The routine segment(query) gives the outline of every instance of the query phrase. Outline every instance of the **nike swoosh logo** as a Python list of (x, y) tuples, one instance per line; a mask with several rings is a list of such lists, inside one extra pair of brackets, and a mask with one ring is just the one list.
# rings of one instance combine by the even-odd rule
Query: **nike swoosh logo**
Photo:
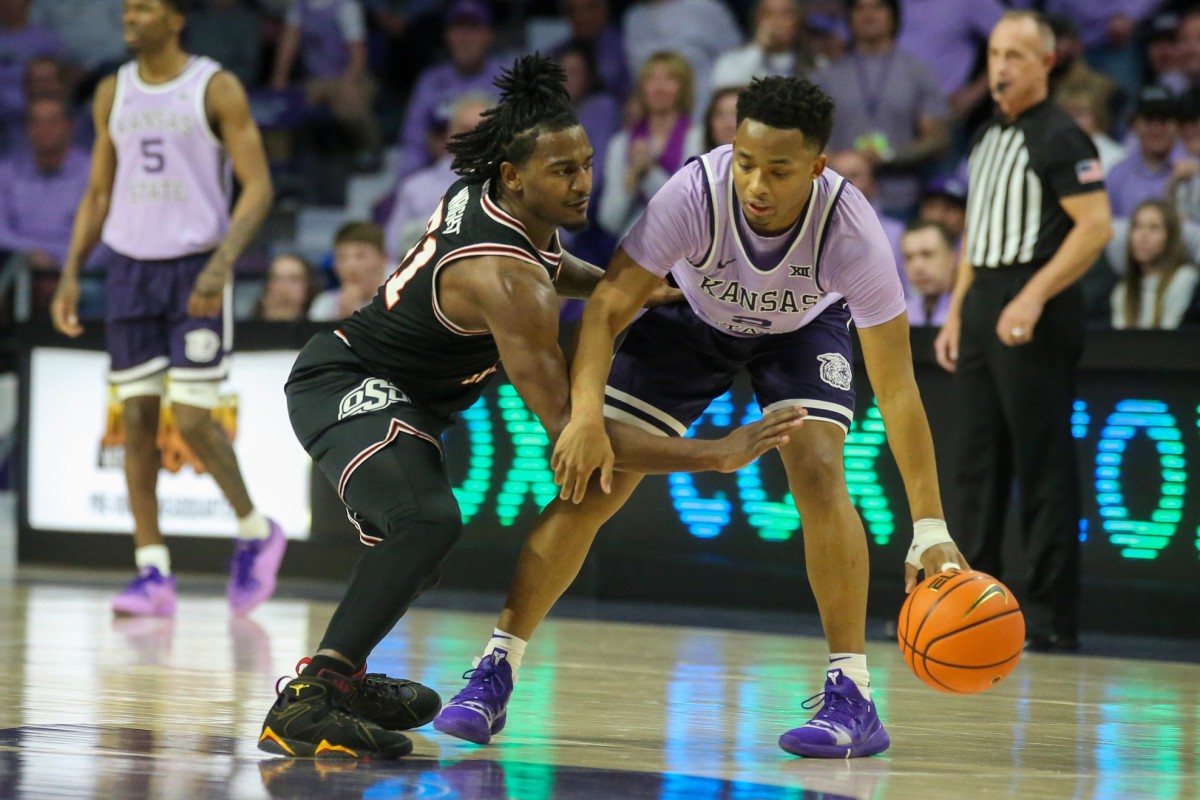
[(843, 656), (845, 657), (830, 658), (830, 663), (834, 663), (845, 660), (849, 660), (852, 656)]
[(964, 619), (985, 602), (992, 597), (1002, 597), (1006, 606), (1008, 601), (1008, 596), (1005, 588), (997, 584), (990, 584), (973, 604), (963, 614)]

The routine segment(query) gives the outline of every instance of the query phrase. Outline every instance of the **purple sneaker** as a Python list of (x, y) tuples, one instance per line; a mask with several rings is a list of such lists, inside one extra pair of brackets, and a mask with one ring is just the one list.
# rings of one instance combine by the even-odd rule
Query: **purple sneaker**
[(877, 715), (875, 705), (863, 697), (855, 683), (843, 675), (840, 669), (832, 669), (827, 672), (827, 679), (823, 693), (811, 697), (802, 704), (803, 708), (812, 709), (817, 698), (824, 698), (820, 709), (807, 724), (784, 733), (779, 740), (779, 746), (791, 754), (816, 758), (852, 758), (869, 756), (884, 752), (890, 745), (890, 739)]
[(136, 578), (127, 584), (122, 592), (112, 600), (112, 609), (117, 615), (140, 616), (154, 616), (169, 617), (174, 615), (176, 607), (175, 582), (174, 576), (163, 576), (156, 567), (151, 566), (141, 570)]
[(237, 539), (235, 551), (230, 563), (230, 576), (227, 593), (232, 612), (239, 615), (248, 613), (271, 596), (276, 588), (276, 577), (288, 542), (282, 529), (274, 520), (268, 520), (270, 532), (267, 538), (260, 540)]
[(505, 726), (507, 705), (513, 689), (512, 670), (505, 650), (497, 649), (490, 654), (482, 658), (474, 669), (464, 673), (463, 677), (468, 679), (468, 684), (441, 711), (434, 720), (434, 728), (446, 734), (478, 744), (488, 744), (492, 735), (498, 734)]

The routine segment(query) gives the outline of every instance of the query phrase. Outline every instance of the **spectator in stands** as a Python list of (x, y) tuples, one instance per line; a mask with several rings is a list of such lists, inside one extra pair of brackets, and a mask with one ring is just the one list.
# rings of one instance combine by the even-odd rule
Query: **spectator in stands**
[[(1161, 4), (1161, 0), (1037, 0), (1041, 10), (1048, 15), (1070, 18), (1078, 28), (1088, 63), (1101, 72), (1113, 78), (1124, 91), (1130, 94), (1136, 92), (1141, 76), (1140, 58), (1136, 48), (1135, 31)], [(1033, 0), (1017, 0), (1014, 5), (1027, 7), (1035, 4)]]
[(938, 178), (928, 183), (922, 192), (918, 205), (917, 218), (923, 221), (937, 222), (950, 236), (957, 254), (965, 227), (966, 219), (967, 186), (965, 181), (952, 175)]
[(1086, 82), (1060, 84), (1053, 97), (1056, 102), (1091, 139), (1098, 151), (1101, 164), (1106, 174), (1126, 157), (1126, 149), (1105, 132), (1109, 129), (1110, 120), (1108, 103), (1106, 101), (1107, 91), (1099, 89), (1098, 84)]
[(28, 62), (38, 56), (63, 57), (66, 51), (61, 39), (53, 30), (29, 23), (28, 15), (29, 0), (0, 0), (0, 121), (6, 128), (19, 127), (25, 111), (25, 100), (23, 92), (23, 80)]
[(386, 249), (393, 262), (397, 262), (420, 238), (431, 214), (446, 190), (458, 177), (451, 168), (452, 158), (446, 151), (446, 144), (451, 137), (472, 130), (479, 122), (484, 112), (493, 105), (492, 98), (485, 94), (474, 91), (456, 99), (449, 122), (440, 125), (437, 134), (441, 154), (437, 161), (402, 180), (396, 189), (396, 200), (387, 221), (385, 235)]
[(974, 74), (979, 55), (993, 27), (1005, 9), (999, 0), (904, 0), (900, 5), (901, 11), (897, 47), (929, 64), (938, 79), (952, 118), (961, 121), (988, 96), (986, 73), (982, 70)]
[(1187, 87), (1193, 87), (1200, 86), (1200, 5), (1187, 10), (1181, 14), (1177, 35), (1177, 44), (1178, 66)]
[(1111, 293), (1112, 327), (1119, 329), (1174, 329), (1178, 327), (1191, 304), (1200, 280), (1200, 272), (1191, 263), (1182, 239), (1180, 220), (1173, 206), (1164, 200), (1154, 199), (1139, 203), (1132, 216), (1128, 241), (1124, 276)]
[(704, 114), (704, 152), (708, 152), (720, 145), (732, 144), (737, 130), (737, 98), (739, 87), (732, 86), (718, 89), (713, 93)]
[(247, 88), (261, 85), (263, 43), (259, 19), (243, 0), (209, 0), (203, 8), (189, 16), (185, 33), (189, 52), (211, 57), (236, 76)]
[(72, 64), (80, 68), (92, 84), (128, 58), (123, 35), (123, 14), (124, 0), (33, 0), (29, 14), (30, 23), (55, 31), (66, 49), (62, 55)]
[(308, 316), (312, 321), (336, 321), (344, 318), (368, 303), (387, 276), (389, 261), (387, 257), (382, 229), (373, 223), (357, 221), (345, 224), (337, 232), (334, 242), (334, 271), (339, 281), (339, 286), (321, 293), (312, 301)]
[(694, 97), (702, 107), (707, 101), (711, 90), (709, 83), (714, 65), (720, 55), (742, 45), (742, 35), (736, 20), (726, 5), (718, 0), (636, 0), (625, 12), (622, 22), (626, 54), (631, 75), (640, 75), (643, 66), (655, 53), (672, 52), (679, 54), (690, 66), (693, 76)]
[(743, 47), (725, 52), (716, 60), (710, 84), (714, 90), (748, 85), (753, 78), (771, 75), (808, 75), (817, 67), (825, 64), (810, 47), (806, 34), (802, 0), (757, 0), (753, 13), (754, 28), (752, 38)]
[(910, 223), (902, 237), (901, 244), (909, 325), (913, 327), (941, 327), (946, 319), (957, 266), (957, 243), (943, 226), (935, 222), (917, 219)]
[(291, 253), (285, 253), (276, 256), (270, 263), (265, 284), (251, 316), (256, 320), (287, 322), (303, 320), (307, 318), (311, 306), (320, 291), (320, 280), (314, 266), (302, 257)]
[(1200, 87), (1188, 90), (1179, 98), (1177, 108), (1180, 136), (1185, 156), (1174, 163), (1164, 196), (1174, 201), (1178, 212), (1185, 222), (1200, 223)]
[(859, 150), (871, 161), (879, 186), (881, 207), (901, 219), (911, 215), (920, 191), (919, 168), (942, 156), (950, 143), (947, 106), (940, 83), (926, 62), (896, 47), (895, 35), (900, 21), (898, 0), (848, 0), (851, 49), (844, 57), (818, 72), (814, 79), (834, 100), (837, 108), (829, 150)]
[[(68, 248), (77, 205), (87, 186), (90, 160), (87, 153), (72, 145), (73, 125), (69, 110), (62, 99), (45, 96), (31, 100), (26, 111), (26, 134), (29, 145), (0, 162), (0, 249), (10, 258), (18, 258), (34, 275), (35, 306), (46, 309)], [(81, 313), (87, 314), (95, 305), (95, 292), (85, 287)]]
[(827, 164), (831, 169), (844, 177), (857, 187), (874, 209), (891, 247), (897, 268), (903, 279), (903, 273), (900, 267), (902, 262), (901, 241), (905, 227), (904, 223), (885, 214), (879, 206), (879, 190), (871, 160), (861, 152), (852, 150), (842, 150), (829, 153)]
[(1165, 86), (1176, 94), (1180, 94), (1188, 88), (1188, 81), (1180, 66), (1181, 56), (1178, 38), (1180, 19), (1176, 13), (1160, 13), (1150, 19), (1144, 29), (1147, 69), (1146, 82)]
[(1176, 98), (1162, 86), (1146, 86), (1139, 91), (1132, 127), (1137, 142), (1131, 153), (1115, 167), (1105, 180), (1114, 217), (1124, 217), (1130, 215), (1135, 207), (1144, 200), (1164, 197), (1175, 162), (1173, 152), (1178, 136), (1177, 109)]
[[(609, 0), (562, 0), (562, 12), (570, 26), (571, 34), (568, 43), (584, 43), (590, 50), (595, 69), (605, 90), (619, 100), (623, 100), (629, 92), (630, 82), (624, 43), (620, 28), (611, 19)], [(558, 55), (560, 51), (556, 49), (554, 54)]]
[(282, 91), (289, 87), (291, 72), (299, 55), (303, 66), (305, 95), (309, 105), (327, 107), (351, 137), (353, 147), (367, 164), (378, 156), (381, 143), (379, 129), (371, 108), (375, 86), (366, 69), (365, 17), (362, 7), (356, 0), (293, 0), (286, 15), (286, 25), (277, 47), (270, 85), (273, 90)]
[(1121, 105), (1122, 94), (1113, 80), (1089, 66), (1083, 55), (1084, 47), (1078, 30), (1070, 19), (1062, 16), (1051, 16), (1046, 19), (1055, 36), (1055, 63), (1050, 76), (1051, 97), (1056, 100), (1063, 90), (1075, 90), (1083, 88), (1098, 96), (1105, 108), (1112, 109)]
[(690, 157), (700, 153), (703, 146), (703, 126), (692, 122), (693, 98), (693, 74), (690, 65), (681, 55), (670, 51), (652, 54), (639, 71), (634, 100), (637, 111), (637, 121), (615, 134), (608, 146), (604, 171), (605, 185), (599, 197), (598, 223), (607, 233), (621, 237), (641, 214), (649, 200)]
[(71, 91), (71, 80), (68, 67), (63, 60), (52, 56), (38, 56), (27, 62), (23, 82), (23, 90), (26, 103), (33, 99), (50, 97), (69, 102)]
[(603, 165), (608, 142), (621, 126), (621, 104), (617, 96), (607, 91), (597, 70), (591, 47), (585, 43), (572, 40), (557, 48), (555, 58), (566, 74), (565, 86), (571, 101), (572, 108), (591, 141), (594, 150), (593, 171), (593, 192), (597, 192), (603, 176)]
[(491, 53), (495, 37), (492, 15), (487, 5), (479, 0), (456, 0), (447, 9), (444, 42), (449, 55), (449, 62), (427, 67), (419, 76), (409, 100), (401, 133), (401, 150), (398, 178), (402, 180), (435, 160), (427, 145), (427, 132), (435, 119), (450, 119), (450, 109), (455, 98), (470, 92), (483, 92), (498, 100), (493, 82), (505, 65)]

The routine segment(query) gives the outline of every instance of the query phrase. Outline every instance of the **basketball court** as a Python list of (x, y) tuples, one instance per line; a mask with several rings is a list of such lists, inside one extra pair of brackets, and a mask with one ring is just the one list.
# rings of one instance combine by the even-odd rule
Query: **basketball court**
[[(428, 727), (414, 733), (414, 755), (395, 763), (322, 763), (276, 759), (255, 749), (256, 739), (278, 677), (290, 674), (298, 657), (311, 653), (331, 612), (337, 587), (290, 584), (249, 619), (231, 619), (217, 579), (183, 576), (176, 619), (113, 619), (107, 603), (122, 579), (117, 574), (26, 572), (2, 589), (0, 721), (0, 798), (103, 798), (112, 800), (234, 798), (511, 798), (515, 800), (708, 800), (1086, 798), (1195, 798), (1200, 754), (1200, 645), (1150, 646), (1127, 640), (1126, 650), (1161, 656), (1164, 660), (1029, 654), (1004, 683), (970, 698), (938, 694), (915, 679), (878, 626), (868, 647), (874, 690), (894, 744), (883, 756), (847, 761), (806, 760), (784, 754), (775, 744), (780, 733), (809, 719), (800, 702), (817, 691), (827, 652), (820, 637), (782, 634), (791, 623), (781, 616), (713, 614), (717, 627), (604, 621), (599, 607), (578, 618), (559, 615), (546, 622), (526, 656), (506, 729), (491, 746), (479, 747), (440, 735)], [(369, 668), (422, 681), (450, 697), (492, 627), (494, 613), (437, 608), (437, 592), (420, 602), (376, 652)], [(813, 634), (813, 621), (796, 618), (795, 630)], [(687, 621), (702, 623), (706, 612), (690, 609)], [(1085, 653), (1099, 649), (1085, 638)]]

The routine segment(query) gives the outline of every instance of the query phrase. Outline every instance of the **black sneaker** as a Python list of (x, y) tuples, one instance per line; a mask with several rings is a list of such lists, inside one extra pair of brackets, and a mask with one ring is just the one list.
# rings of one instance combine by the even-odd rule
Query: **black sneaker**
[(266, 717), (258, 743), (260, 749), (273, 754), (294, 757), (334, 758), (367, 760), (374, 759), (394, 759), (409, 754), (413, 748), (412, 742), (402, 734), (386, 730), (368, 721), (356, 717), (345, 710), (345, 703), (352, 689), (351, 680), (324, 670), (317, 676), (296, 677), (286, 684)]
[[(395, 731), (405, 731), (428, 724), (438, 714), (442, 705), (440, 697), (436, 691), (417, 682), (390, 677), (382, 673), (365, 673), (365, 665), (351, 679), (351, 690), (345, 702), (346, 710), (385, 729)], [(298, 675), (310, 663), (311, 659), (302, 657), (296, 668)]]

